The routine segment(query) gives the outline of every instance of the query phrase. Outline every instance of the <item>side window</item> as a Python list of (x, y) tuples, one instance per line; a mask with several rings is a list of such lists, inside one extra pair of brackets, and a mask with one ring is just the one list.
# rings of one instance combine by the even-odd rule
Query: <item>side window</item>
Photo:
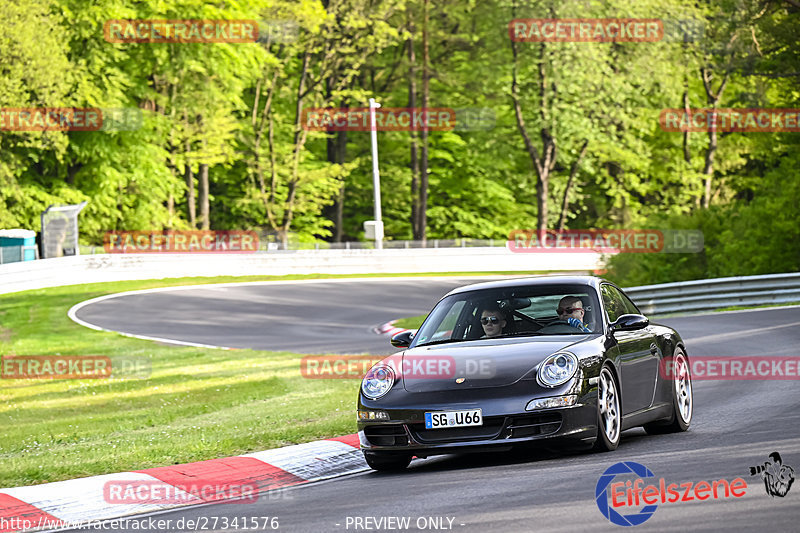
[(453, 338), (453, 335), (458, 318), (466, 302), (462, 300), (454, 304), (438, 326), (436, 331), (430, 340), (434, 341), (449, 338)]
[[(455, 302), (450, 306), (439, 304), (434, 310), (435, 315), (428, 317), (424, 326), (417, 334), (419, 343), (432, 342), (446, 339), (455, 338), (454, 334), (457, 328), (457, 324), (458, 318), (464, 308), (466, 302), (463, 300)], [(464, 326), (461, 326), (462, 332)], [(430, 320), (430, 324), (426, 323)]]
[(604, 307), (608, 316), (609, 322), (613, 323), (615, 321), (622, 315), (628, 313), (623, 297), (614, 287), (606, 284), (601, 286), (601, 290)]
[(634, 303), (620, 290), (621, 291), (617, 291), (621, 296), (625, 305), (626, 313), (631, 314), (641, 314), (641, 313)]

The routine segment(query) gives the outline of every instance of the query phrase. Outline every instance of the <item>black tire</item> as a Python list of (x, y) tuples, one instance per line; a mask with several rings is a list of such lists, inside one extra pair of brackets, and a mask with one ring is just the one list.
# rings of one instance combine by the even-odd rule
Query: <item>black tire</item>
[(410, 463), (411, 459), (411, 455), (398, 453), (386, 452), (376, 452), (364, 451), (364, 457), (369, 467), (377, 471), (400, 471), (405, 469)]
[(673, 365), (672, 385), (672, 417), (667, 421), (661, 421), (645, 424), (644, 428), (647, 433), (653, 435), (688, 431), (693, 414), (693, 395), (689, 363), (687, 357), (681, 349), (677, 347), (672, 358)]
[(594, 445), (594, 450), (598, 452), (606, 452), (616, 450), (619, 444), (621, 433), (621, 407), (618, 384), (613, 373), (608, 366), (604, 366), (601, 370), (598, 380), (597, 423), (597, 438)]

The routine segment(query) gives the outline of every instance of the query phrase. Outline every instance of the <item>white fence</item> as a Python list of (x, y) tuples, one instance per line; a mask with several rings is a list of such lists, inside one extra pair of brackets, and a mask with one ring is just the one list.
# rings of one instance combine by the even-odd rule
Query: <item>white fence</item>
[(306, 274), (342, 274), (509, 271), (522, 273), (536, 271), (591, 272), (603, 267), (603, 255), (594, 252), (516, 253), (500, 247), (359, 250), (304, 250), (243, 254), (174, 254), (170, 253), (136, 254), (103, 254), (65, 257), (0, 265), (0, 294), (57, 286), (113, 281), (189, 277)]
[[(305, 274), (371, 274), (441, 272), (480, 272), (503, 271), (524, 273), (533, 271), (592, 272), (604, 267), (603, 255), (591, 252), (565, 253), (514, 253), (499, 247), (364, 250), (303, 250), (245, 254), (106, 254), (65, 257), (0, 265), (0, 294), (57, 286), (114, 281), (193, 277)], [(800, 301), (800, 273), (732, 277), (627, 288), (626, 292), (645, 314), (704, 311), (739, 305), (781, 304)]]

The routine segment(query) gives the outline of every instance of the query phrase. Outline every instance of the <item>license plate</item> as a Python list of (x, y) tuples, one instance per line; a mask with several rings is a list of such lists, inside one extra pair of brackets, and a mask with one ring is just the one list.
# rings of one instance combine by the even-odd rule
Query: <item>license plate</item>
[(472, 410), (433, 412), (425, 412), (425, 425), (426, 429), (432, 429), (456, 427), (481, 426), (483, 421), (481, 408)]

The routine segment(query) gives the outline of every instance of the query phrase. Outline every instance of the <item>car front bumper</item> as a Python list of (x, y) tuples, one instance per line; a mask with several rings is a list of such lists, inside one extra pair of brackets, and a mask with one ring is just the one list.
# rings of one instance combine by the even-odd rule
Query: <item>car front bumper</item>
[[(358, 420), (358, 433), (362, 450), (394, 452), (411, 452), (418, 456), (490, 450), (500, 451), (519, 444), (534, 443), (551, 444), (561, 439), (588, 444), (593, 443), (597, 435), (596, 387), (574, 387), (570, 390), (549, 391), (553, 397), (577, 392), (578, 397), (574, 406), (526, 411), (525, 407), (530, 400), (544, 396), (538, 394), (533, 397), (523, 384), (503, 390), (503, 396), (498, 396), (499, 391), (490, 389), (476, 389), (470, 392), (470, 400), (454, 402), (451, 396), (433, 392), (412, 394), (402, 397), (402, 402), (371, 401), (361, 396), (358, 410), (384, 411), (389, 417), (385, 420)], [(482, 409), (483, 425), (459, 428), (425, 429), (424, 414), (430, 412), (475, 409)]]

